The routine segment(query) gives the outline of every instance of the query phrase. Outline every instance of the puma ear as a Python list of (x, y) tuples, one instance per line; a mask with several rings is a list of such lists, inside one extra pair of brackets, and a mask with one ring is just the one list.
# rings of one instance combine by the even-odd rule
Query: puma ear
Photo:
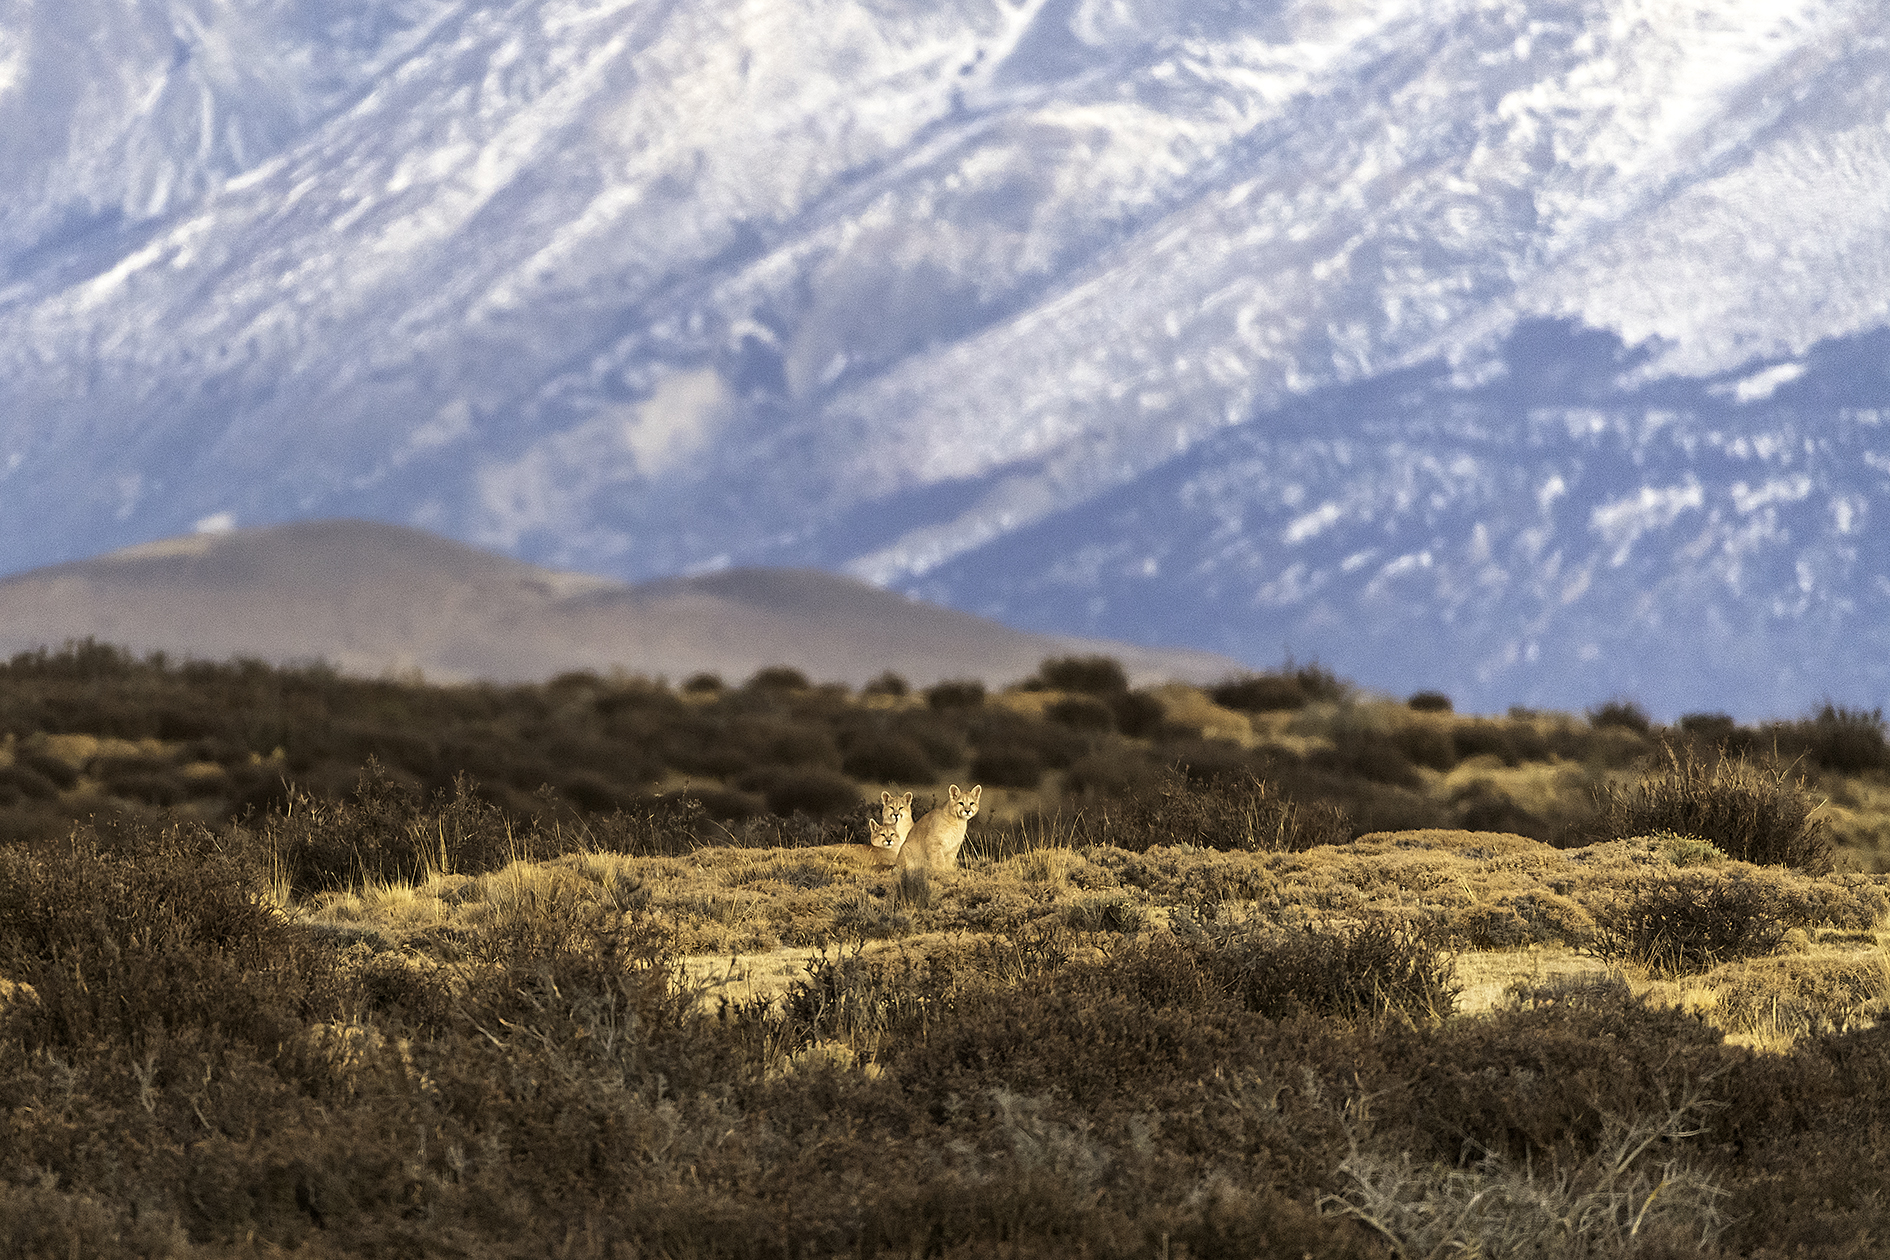
[(909, 791), (902, 796), (898, 802), (902, 807), (909, 807), (913, 800), (913, 793)]
[(889, 791), (882, 791), (880, 799), (883, 806), (890, 806), (894, 804), (894, 799), (892, 795)]
[(982, 787), (978, 785), (971, 790), (966, 799), (974, 803), (978, 801), (981, 795)]
[(948, 789), (948, 796), (951, 801), (955, 801), (959, 800), (961, 795), (960, 790), (956, 784), (951, 784)]

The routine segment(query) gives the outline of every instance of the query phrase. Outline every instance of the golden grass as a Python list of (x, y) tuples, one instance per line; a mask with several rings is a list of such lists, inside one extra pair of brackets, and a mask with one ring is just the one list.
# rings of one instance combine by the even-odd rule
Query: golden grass
[(1794, 952), (1723, 965), (1678, 987), (1674, 1003), (1696, 1013), (1727, 1033), (1729, 1040), (1765, 1051), (1785, 1052), (1800, 1036), (1870, 1027), (1877, 1023), (1890, 1005), (1890, 955), (1872, 933), (1867, 944), (1856, 941), (1855, 934), (1798, 944)]
[(1153, 694), (1163, 707), (1167, 722), (1194, 730), (1203, 738), (1224, 740), (1250, 748), (1257, 743), (1254, 725), (1245, 714), (1218, 705), (1201, 689), (1181, 683), (1170, 683), (1153, 689)]
[(1832, 787), (1821, 813), (1842, 859), (1856, 869), (1876, 873), (1890, 872), (1890, 782), (1879, 778), (1858, 776), (1838, 780)]
[(130, 740), (81, 734), (59, 734), (40, 737), (45, 751), (78, 769), (94, 757), (162, 757), (170, 746), (163, 741), (153, 738)]
[[(1497, 1009), (1527, 994), (1592, 983), (1625, 983), (1645, 1001), (1690, 1009), (1746, 1045), (1779, 1051), (1809, 1032), (1870, 1024), (1890, 1005), (1890, 962), (1876, 924), (1845, 929), (1816, 925), (1790, 933), (1777, 955), (1719, 966), (1702, 975), (1665, 979), (1594, 952), (1596, 920), (1643, 881), (1685, 869), (1701, 855), (1673, 837), (1639, 837), (1565, 851), (1508, 834), (1438, 830), (1368, 834), (1352, 843), (1295, 853), (1245, 854), (1172, 846), (1137, 854), (1114, 848), (1039, 847), (999, 861), (971, 854), (964, 869), (933, 876), (924, 905), (901, 903), (895, 872), (865, 870), (823, 849), (706, 848), (678, 858), (585, 853), (540, 863), (518, 862), (478, 878), (439, 872), (412, 884), (378, 882), (317, 896), (294, 909), (301, 919), (430, 967), (477, 952), (477, 942), (560, 913), (635, 914), (661, 926), (681, 960), (680, 981), (697, 986), (703, 1002), (773, 1000), (829, 951), (929, 950), (949, 943), (1056, 927), (1101, 940), (1250, 923), (1346, 924), (1389, 915), (1441, 933), (1455, 951), (1461, 1015)], [(1890, 876), (1841, 873), (1819, 878), (1720, 859), (1712, 869), (1768, 881), (1799, 904), (1856, 909), (1890, 905)]]

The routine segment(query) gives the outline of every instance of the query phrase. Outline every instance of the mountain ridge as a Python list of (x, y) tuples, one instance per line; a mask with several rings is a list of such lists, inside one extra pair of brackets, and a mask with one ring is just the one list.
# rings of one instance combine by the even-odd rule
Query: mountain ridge
[(801, 570), (739, 570), (632, 585), (590, 575), (550, 571), (405, 527), (343, 519), (185, 536), (0, 579), (0, 655), (28, 651), (89, 637), (133, 650), (200, 659), (252, 657), (278, 662), (323, 660), (356, 675), (420, 672), (439, 681), (539, 681), (571, 670), (620, 671), (679, 680), (698, 672), (719, 673), (734, 683), (769, 665), (798, 667), (815, 679), (859, 685), (889, 669), (922, 686), (949, 677), (976, 677), (998, 684), (1026, 676), (1047, 656), (1098, 653), (1117, 656), (1137, 681), (1210, 680), (1239, 671), (1238, 663), (1214, 654), (1015, 631), (981, 617), (928, 605), (837, 575)]
[[(1525, 697), (1566, 707), (1641, 683), (1605, 646), (1655, 642), (1641, 596), (1722, 609), (1694, 657), (1835, 658), (1787, 684), (1732, 671), (1665, 688), (1660, 705), (1802, 708), (1817, 677), (1854, 678), (1879, 703), (1876, 535), (1890, 480), (1828, 459), (1882, 454), (1843, 413), (1890, 408), (1876, 363), (1837, 361), (1890, 324), (1890, 46), (1866, 0), (1753, 0), (1651, 9), (1621, 0), (1183, 6), (1158, 0), (805, 1), (769, 9), (466, 0), (259, 0), (250, 8), (136, 0), (118, 23), (93, 0), (0, 21), (0, 169), (20, 193), (0, 215), (0, 571), (43, 565), (210, 526), (353, 516), (421, 527), (532, 562), (637, 580), (751, 564), (838, 571), (1025, 623), (1208, 643), (1257, 665), (1328, 619), (1352, 635), (1306, 646), (1344, 673), (1370, 679), (1405, 621), (1480, 622), (1373, 684), (1439, 683), (1482, 708)], [(1484, 503), (1562, 480), (1591, 491), (1545, 553), (1605, 575), (1623, 528), (1646, 540), (1694, 519), (1688, 506), (1650, 533), (1634, 505), (1701, 485), (1700, 513), (1724, 518), (1625, 582), (1552, 609), (1531, 590), (1535, 520), (1500, 510), (1454, 526), (1458, 551), (1482, 528), (1501, 599), (1327, 603), (1317, 615), (1267, 594), (1359, 555), (1443, 555), (1421, 512), (1389, 509), (1329, 560), (1305, 554), (1361, 526), (1295, 526), (1303, 512), (1197, 481), (1194, 500), (1269, 530), (1166, 562), (1199, 580), (1144, 615), (1141, 580), (1102, 569), (1084, 590), (1012, 545), (1143, 548), (1145, 528), (1098, 540), (1100, 504), (1128, 492), (1152, 520), (1187, 453), (1287, 441), (1316, 414), (1334, 451), (1422, 450), (1455, 408), (1506, 439), (1458, 454)], [(1536, 370), (1529, 349), (1543, 324), (1610, 340), (1606, 361), (1537, 407), (1618, 430), (1678, 408), (1697, 451), (1766, 446), (1756, 485), (1811, 476), (1795, 503), (1846, 516), (1858, 531), (1773, 514), (1762, 584), (1724, 557), (1744, 471), (1642, 473), (1630, 442), (1605, 459), (1500, 400), (1501, 381)], [(1302, 492), (1312, 513), (1396, 494), (1408, 470), (1379, 460), (1372, 490), (1335, 458)], [(1789, 609), (1799, 562), (1846, 630), (1812, 632)], [(1842, 432), (1806, 469), (1783, 466), (1777, 442)]]

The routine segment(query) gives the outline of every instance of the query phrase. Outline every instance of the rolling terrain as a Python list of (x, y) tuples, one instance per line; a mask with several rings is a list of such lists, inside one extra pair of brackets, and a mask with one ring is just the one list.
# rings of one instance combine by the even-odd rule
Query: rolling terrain
[(734, 571), (637, 585), (539, 568), (408, 528), (368, 522), (330, 521), (185, 536), (0, 580), (0, 654), (8, 655), (88, 638), (133, 650), (216, 662), (235, 655), (273, 662), (323, 662), (358, 676), (419, 672), (437, 681), (537, 682), (570, 671), (620, 672), (679, 680), (703, 671), (739, 681), (770, 665), (798, 668), (817, 680), (861, 684), (889, 669), (922, 686), (953, 676), (1008, 681), (1024, 677), (1047, 655), (1116, 654), (1139, 681), (1211, 681), (1238, 671), (1237, 662), (1205, 652), (1169, 651), (1014, 630), (983, 618), (923, 603), (840, 576), (808, 570)]

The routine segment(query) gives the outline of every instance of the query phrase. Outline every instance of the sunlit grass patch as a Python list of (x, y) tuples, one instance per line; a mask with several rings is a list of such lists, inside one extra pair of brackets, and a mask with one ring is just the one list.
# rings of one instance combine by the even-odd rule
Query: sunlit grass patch
[(1890, 780), (1880, 775), (1861, 775), (1838, 779), (1823, 808), (1830, 836), (1844, 863), (1854, 869), (1876, 873), (1890, 872)]
[(1578, 816), (1586, 812), (1599, 777), (1595, 770), (1582, 764), (1563, 761), (1526, 761), (1511, 766), (1489, 753), (1468, 757), (1439, 779), (1437, 790), (1447, 799), (1459, 799), (1478, 790), (1499, 792), (1520, 808), (1541, 818)]
[(1577, 989), (1613, 977), (1619, 984), (1619, 970), (1591, 953), (1564, 945), (1531, 945), (1522, 949), (1464, 950), (1455, 955), (1455, 975), (1461, 987), (1457, 1009), (1465, 1014), (1478, 1013), (1520, 1004), (1553, 1001), (1560, 991)]
[(994, 877), (1012, 876), (1052, 896), (1069, 886), (1071, 873), (1088, 867), (1090, 863), (1080, 854), (1067, 847), (1044, 847), (1031, 849), (992, 867)]
[(1816, 953), (1763, 958), (1724, 965), (1694, 979), (1683, 991), (1682, 1000), (1738, 1042), (1774, 1052), (1788, 1049), (1799, 1037), (1843, 1032), (1877, 1026), (1890, 1008), (1890, 958), (1881, 947), (1855, 951), (1820, 950)]
[(1162, 705), (1168, 722), (1190, 729), (1207, 739), (1225, 740), (1247, 748), (1257, 744), (1254, 724), (1247, 715), (1217, 704), (1201, 688), (1179, 683), (1169, 683), (1153, 689), (1153, 694)]

